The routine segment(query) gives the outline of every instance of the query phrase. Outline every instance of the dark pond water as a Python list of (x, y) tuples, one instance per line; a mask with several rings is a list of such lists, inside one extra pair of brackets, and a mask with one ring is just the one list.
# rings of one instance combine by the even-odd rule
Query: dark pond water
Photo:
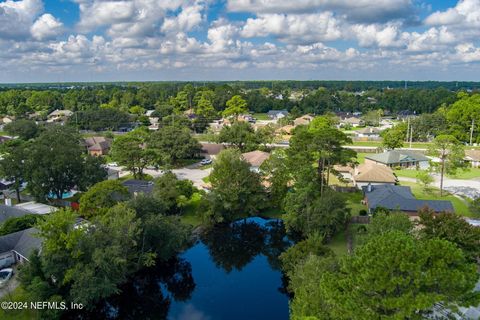
[(122, 287), (122, 293), (103, 302), (91, 313), (73, 316), (88, 319), (158, 319), (181, 320), (224, 320), (288, 319), (288, 298), (285, 293), (282, 274), (279, 270), (278, 255), (290, 245), (282, 223), (277, 220), (268, 220), (260, 218), (250, 218), (228, 225), (216, 227), (205, 232), (197, 243), (176, 258), (152, 268), (143, 270), (135, 275), (134, 280)]

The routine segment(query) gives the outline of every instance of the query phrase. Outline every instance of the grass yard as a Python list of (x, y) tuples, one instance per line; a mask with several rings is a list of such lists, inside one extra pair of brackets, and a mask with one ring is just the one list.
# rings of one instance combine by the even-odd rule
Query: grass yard
[(467, 179), (480, 178), (480, 168), (469, 168), (469, 170), (465, 171), (461, 170), (457, 170), (457, 172), (455, 175), (451, 176), (449, 176), (449, 178), (456, 179)]
[(365, 205), (361, 204), (362, 199), (363, 201), (363, 196), (362, 192), (358, 191), (359, 192), (351, 193), (343, 193), (347, 202), (347, 206), (351, 211), (351, 216), (358, 216), (360, 211), (362, 210), (366, 210), (367, 208)]
[(326, 247), (330, 248), (337, 256), (342, 256), (348, 254), (347, 241), (346, 233), (343, 229), (336, 234), (335, 235), (327, 245), (326, 243)]
[(201, 204), (202, 198), (201, 194), (197, 193), (194, 193), (185, 208), (185, 212), (181, 216), (181, 221), (184, 223), (189, 224), (195, 227), (199, 226), (203, 223), (201, 215), (199, 213), (199, 208)]
[(268, 115), (267, 113), (254, 113), (253, 116), (255, 119), (260, 120), (271, 120), (271, 119)]
[(365, 156), (369, 154), (370, 153), (357, 153), (357, 162), (358, 160), (359, 164), (363, 164), (365, 161)]
[(411, 182), (405, 182), (403, 181), (399, 184), (406, 186), (410, 186), (413, 194), (417, 199), (428, 200), (450, 200), (452, 203), (457, 214), (469, 217), (473, 217), (474, 215), (470, 210), (468, 206), (468, 200), (461, 199), (455, 196), (445, 193), (447, 195), (440, 197), (438, 188), (432, 188), (428, 191), (423, 190), (421, 186), (415, 183)]
[(414, 169), (401, 169), (399, 170), (394, 170), (395, 175), (397, 175), (397, 177), (405, 177), (412, 178), (416, 179), (416, 177), (419, 171)]
[[(0, 309), (0, 319), (5, 320), (30, 320), (41, 319), (37, 311), (29, 309), (27, 310), (6, 310)], [(16, 302), (28, 302), (27, 294), (21, 287), (17, 287), (10, 295), (7, 295), (2, 298), (1, 301)]]

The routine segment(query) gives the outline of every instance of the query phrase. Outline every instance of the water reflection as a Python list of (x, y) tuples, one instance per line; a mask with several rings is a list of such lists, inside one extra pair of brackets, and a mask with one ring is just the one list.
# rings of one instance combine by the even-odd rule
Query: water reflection
[(168, 314), (169, 308), (172, 300), (180, 301), (184, 301), (189, 299), (195, 287), (195, 283), (192, 274), (191, 264), (183, 258), (175, 258), (165, 262), (159, 263), (154, 267), (150, 268), (146, 268), (136, 273), (132, 280), (121, 287), (121, 293), (110, 297), (99, 303), (90, 311), (84, 310), (81, 312), (69, 313), (63, 317), (67, 319), (166, 319)]
[(251, 319), (288, 319), (288, 299), (285, 292), (278, 256), (291, 245), (285, 234), (285, 230), (281, 221), (250, 218), (227, 225), (217, 226), (204, 232), (197, 243), (176, 258), (164, 263), (158, 263), (155, 267), (144, 269), (136, 274), (129, 283), (122, 286), (120, 294), (111, 297), (96, 305), (92, 312), (73, 313), (66, 315), (65, 319), (159, 319), (188, 320)]

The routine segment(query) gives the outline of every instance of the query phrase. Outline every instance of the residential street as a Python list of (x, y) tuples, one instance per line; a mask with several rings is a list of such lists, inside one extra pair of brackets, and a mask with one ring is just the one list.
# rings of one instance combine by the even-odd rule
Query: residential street
[[(444, 189), (456, 195), (468, 197), (473, 199), (480, 196), (480, 181), (475, 179), (468, 180), (456, 179), (452, 179), (444, 176)], [(398, 177), (399, 181), (403, 181), (412, 182), (416, 183), (416, 179), (407, 177)], [(436, 187), (440, 187), (440, 175), (434, 175), (435, 182), (432, 184)]]

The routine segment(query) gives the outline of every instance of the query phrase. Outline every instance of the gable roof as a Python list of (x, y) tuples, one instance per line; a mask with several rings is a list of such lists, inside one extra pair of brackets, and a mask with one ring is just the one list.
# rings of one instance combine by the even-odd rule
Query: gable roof
[(429, 158), (424, 155), (423, 154), (408, 150), (392, 150), (383, 153), (379, 153), (370, 155), (366, 155), (365, 158), (371, 160), (385, 164), (395, 164), (399, 163), (410, 162), (429, 161)]
[(250, 152), (246, 153), (243, 153), (242, 156), (246, 162), (247, 161), (251, 166), (257, 167), (260, 167), (263, 162), (268, 159), (270, 155), (269, 153), (258, 150)]
[(122, 185), (126, 187), (131, 194), (136, 193), (151, 193), (153, 190), (154, 185), (153, 181), (147, 181), (134, 179), (130, 179), (123, 182), (122, 181)]
[[(391, 210), (397, 210), (415, 212), (424, 207), (428, 207), (436, 212), (455, 212), (451, 202), (446, 200), (420, 200), (415, 198), (411, 191), (410, 187), (405, 186), (387, 185), (370, 185), (362, 188), (368, 203), (368, 209), (374, 209), (378, 207), (382, 207)], [(367, 190), (371, 187), (371, 191)]]
[(61, 110), (57, 109), (48, 115), (48, 117), (63, 116), (69, 117), (69, 116), (73, 115), (73, 112), (70, 110)]
[(34, 228), (30, 228), (24, 230), (2, 236), (0, 238), (0, 253), (6, 252), (14, 250), (21, 255), (26, 258), (31, 254), (34, 249), (40, 249), (42, 244), (42, 239), (34, 235), (38, 234), (38, 230)]
[(472, 149), (473, 150), (465, 150), (465, 155), (467, 159), (467, 160), (476, 161), (480, 161), (480, 150), (476, 150)]
[(15, 208), (19, 208), (33, 214), (46, 214), (54, 212), (58, 210), (56, 207), (33, 201), (22, 203), (21, 203), (14, 206)]
[(84, 142), (88, 149), (88, 150), (95, 151), (101, 151), (109, 149), (112, 143), (112, 139), (107, 138), (99, 136), (95, 136), (93, 137), (88, 137), (84, 139)]
[(356, 182), (364, 182), (387, 183), (395, 183), (397, 180), (391, 168), (381, 165), (374, 164), (370, 163), (371, 164), (362, 164), (358, 166), (356, 170), (357, 174), (353, 177)]
[(0, 204), (0, 223), (2, 223), (8, 219), (13, 218), (18, 218), (30, 214), (30, 212), (21, 208)]
[(295, 119), (294, 122), (295, 125), (306, 125), (310, 123), (313, 119), (314, 117), (311, 116), (307, 114), (308, 115), (304, 115)]

